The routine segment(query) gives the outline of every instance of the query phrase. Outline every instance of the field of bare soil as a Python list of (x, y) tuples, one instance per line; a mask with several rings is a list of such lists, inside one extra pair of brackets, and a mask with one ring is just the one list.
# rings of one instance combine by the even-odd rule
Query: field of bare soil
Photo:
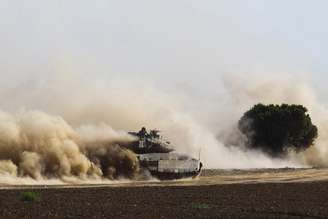
[(282, 183), (236, 184), (201, 186), (178, 186), (118, 187), (74, 188), (28, 189), (39, 195), (38, 200), (22, 200), (25, 190), (18, 189), (0, 190), (0, 218), (220, 218), (224, 217), (243, 218), (328, 218), (328, 182), (323, 182), (305, 183)]

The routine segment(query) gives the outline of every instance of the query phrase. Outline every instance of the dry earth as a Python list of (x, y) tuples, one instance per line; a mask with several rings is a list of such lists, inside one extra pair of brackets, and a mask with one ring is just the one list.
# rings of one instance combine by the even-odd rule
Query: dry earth
[(328, 218), (328, 183), (324, 182), (313, 183), (257, 184), (240, 184), (205, 186), (133, 187), (82, 188), (42, 189), (29, 189), (33, 191), (40, 193), (41, 197), (39, 201), (23, 202), (21, 198), (23, 190), (0, 190), (0, 218), (7, 218), (223, 218), (303, 218)]
[[(203, 184), (199, 185), (190, 183), (190, 181), (182, 182), (139, 184), (133, 187), (133, 184), (90, 187), (86, 185), (79, 188), (72, 187), (66, 188), (55, 187), (45, 188), (39, 187), (10, 187), (0, 190), (0, 218), (328, 218), (328, 182), (322, 178), (324, 173), (320, 173), (320, 180), (310, 181), (308, 174), (304, 181), (300, 181), (299, 173), (295, 174), (293, 170), (268, 171), (242, 172), (235, 173), (222, 171), (218, 173), (225, 179), (238, 176), (244, 180), (232, 183)], [(299, 180), (289, 182), (284, 176), (282, 181), (269, 182), (265, 181), (256, 182), (254, 174), (266, 174), (275, 177), (288, 173)], [(33, 191), (40, 194), (40, 201), (21, 201), (23, 191)], [(208, 172), (197, 182), (202, 182), (204, 177), (219, 176), (214, 172)]]

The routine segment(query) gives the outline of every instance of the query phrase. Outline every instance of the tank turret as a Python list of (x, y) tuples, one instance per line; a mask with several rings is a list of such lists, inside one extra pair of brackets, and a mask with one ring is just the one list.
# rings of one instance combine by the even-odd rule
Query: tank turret
[(134, 136), (135, 138), (136, 136), (136, 141), (135, 141), (130, 145), (129, 149), (136, 153), (136, 154), (157, 153), (168, 153), (174, 151), (172, 147), (170, 146), (170, 142), (166, 141), (159, 135), (160, 131), (158, 130), (152, 130), (148, 133), (145, 127), (144, 127), (138, 132), (129, 132), (129, 134)]

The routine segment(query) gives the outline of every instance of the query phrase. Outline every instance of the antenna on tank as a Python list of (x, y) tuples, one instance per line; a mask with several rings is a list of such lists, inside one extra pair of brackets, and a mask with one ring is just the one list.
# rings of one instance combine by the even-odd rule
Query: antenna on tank
[(201, 146), (199, 149), (199, 153), (198, 158), (200, 159), (198, 159), (200, 162), (201, 158), (201, 148), (202, 150)]

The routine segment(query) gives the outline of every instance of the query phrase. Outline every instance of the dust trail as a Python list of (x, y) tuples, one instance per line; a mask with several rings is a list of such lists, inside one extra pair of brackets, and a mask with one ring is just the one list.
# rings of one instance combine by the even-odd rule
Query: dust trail
[(102, 178), (115, 179), (122, 177), (132, 178), (139, 171), (139, 165), (136, 156), (130, 151), (119, 146), (134, 139), (124, 132), (116, 132), (110, 127), (105, 125), (93, 126), (83, 126), (76, 130), (71, 127), (65, 120), (58, 116), (52, 116), (40, 111), (22, 111), (16, 114), (12, 114), (0, 111), (0, 172), (4, 175), (10, 175), (14, 177), (30, 177), (36, 180), (50, 179), (55, 178), (62, 179), (69, 177), (74, 177), (82, 179), (100, 179)]
[[(42, 81), (41, 86), (37, 84), (28, 84), (29, 92), (24, 92), (25, 86), (21, 91), (2, 88), (0, 95), (4, 103), (4, 108), (11, 112), (18, 108), (37, 109), (52, 114), (61, 116), (79, 132), (83, 132), (82, 136), (94, 135), (94, 139), (102, 139), (112, 133), (105, 133), (99, 127), (97, 130), (88, 128), (85, 124), (106, 124), (116, 130), (137, 130), (143, 126), (164, 130), (163, 134), (171, 141), (177, 151), (197, 157), (201, 149), (201, 158), (207, 168), (244, 168), (300, 166), (297, 161), (273, 159), (259, 152), (243, 150), (233, 147), (237, 141), (242, 142), (236, 131), (229, 133), (230, 143), (221, 138), (217, 139), (218, 133), (222, 135), (236, 123), (236, 115), (241, 115), (239, 108), (230, 103), (220, 105), (220, 111), (225, 113), (210, 114), (206, 116), (218, 121), (221, 130), (213, 129), (204, 122), (195, 118), (192, 110), (186, 107), (199, 101), (189, 94), (177, 94), (171, 95), (153, 87), (151, 83), (130, 81), (124, 79), (103, 83), (96, 80), (86, 81), (82, 79), (76, 74), (68, 75), (60, 73), (60, 77), (55, 77)], [(82, 146), (84, 153), (94, 155), (89, 152), (89, 147)], [(207, 109), (205, 105), (199, 113), (207, 114)], [(94, 163), (98, 164), (97, 159), (92, 159)], [(85, 141), (90, 142), (87, 138), (83, 137)], [(88, 169), (86, 164), (82, 169)], [(228, 128), (222, 124), (229, 124)]]
[[(99, 81), (86, 81), (74, 74), (68, 76), (61, 74), (61, 76), (48, 79), (38, 83), (32, 83), (25, 86), (5, 87), (0, 88), (1, 107), (8, 112), (0, 111), (0, 171), (19, 177), (29, 176), (35, 179), (76, 177), (80, 179), (116, 179), (122, 176), (133, 177), (139, 168), (134, 154), (117, 146), (132, 139), (125, 133), (116, 130), (134, 131), (143, 126), (164, 130), (163, 134), (170, 140), (177, 151), (197, 157), (201, 148), (201, 158), (207, 168), (270, 168), (316, 166), (322, 166), (327, 164), (325, 144), (328, 132), (327, 122), (328, 114), (327, 108), (317, 100), (314, 90), (303, 80), (296, 80), (291, 77), (276, 76), (263, 78), (258, 75), (247, 75), (248, 80), (242, 75), (225, 75), (222, 80), (221, 96), (217, 96), (219, 106), (214, 114), (209, 108), (214, 104), (203, 105), (197, 116), (192, 108), (200, 101), (195, 97), (186, 93), (168, 94), (148, 84), (126, 80), (119, 80), (103, 83)], [(313, 148), (301, 154), (291, 154), (287, 159), (274, 159), (257, 151), (250, 151), (243, 147), (243, 139), (236, 126), (239, 119), (245, 111), (257, 102), (270, 103), (291, 103), (302, 104), (308, 107), (313, 121), (319, 127), (319, 138)], [(205, 116), (217, 122), (215, 127), (202, 120)]]

